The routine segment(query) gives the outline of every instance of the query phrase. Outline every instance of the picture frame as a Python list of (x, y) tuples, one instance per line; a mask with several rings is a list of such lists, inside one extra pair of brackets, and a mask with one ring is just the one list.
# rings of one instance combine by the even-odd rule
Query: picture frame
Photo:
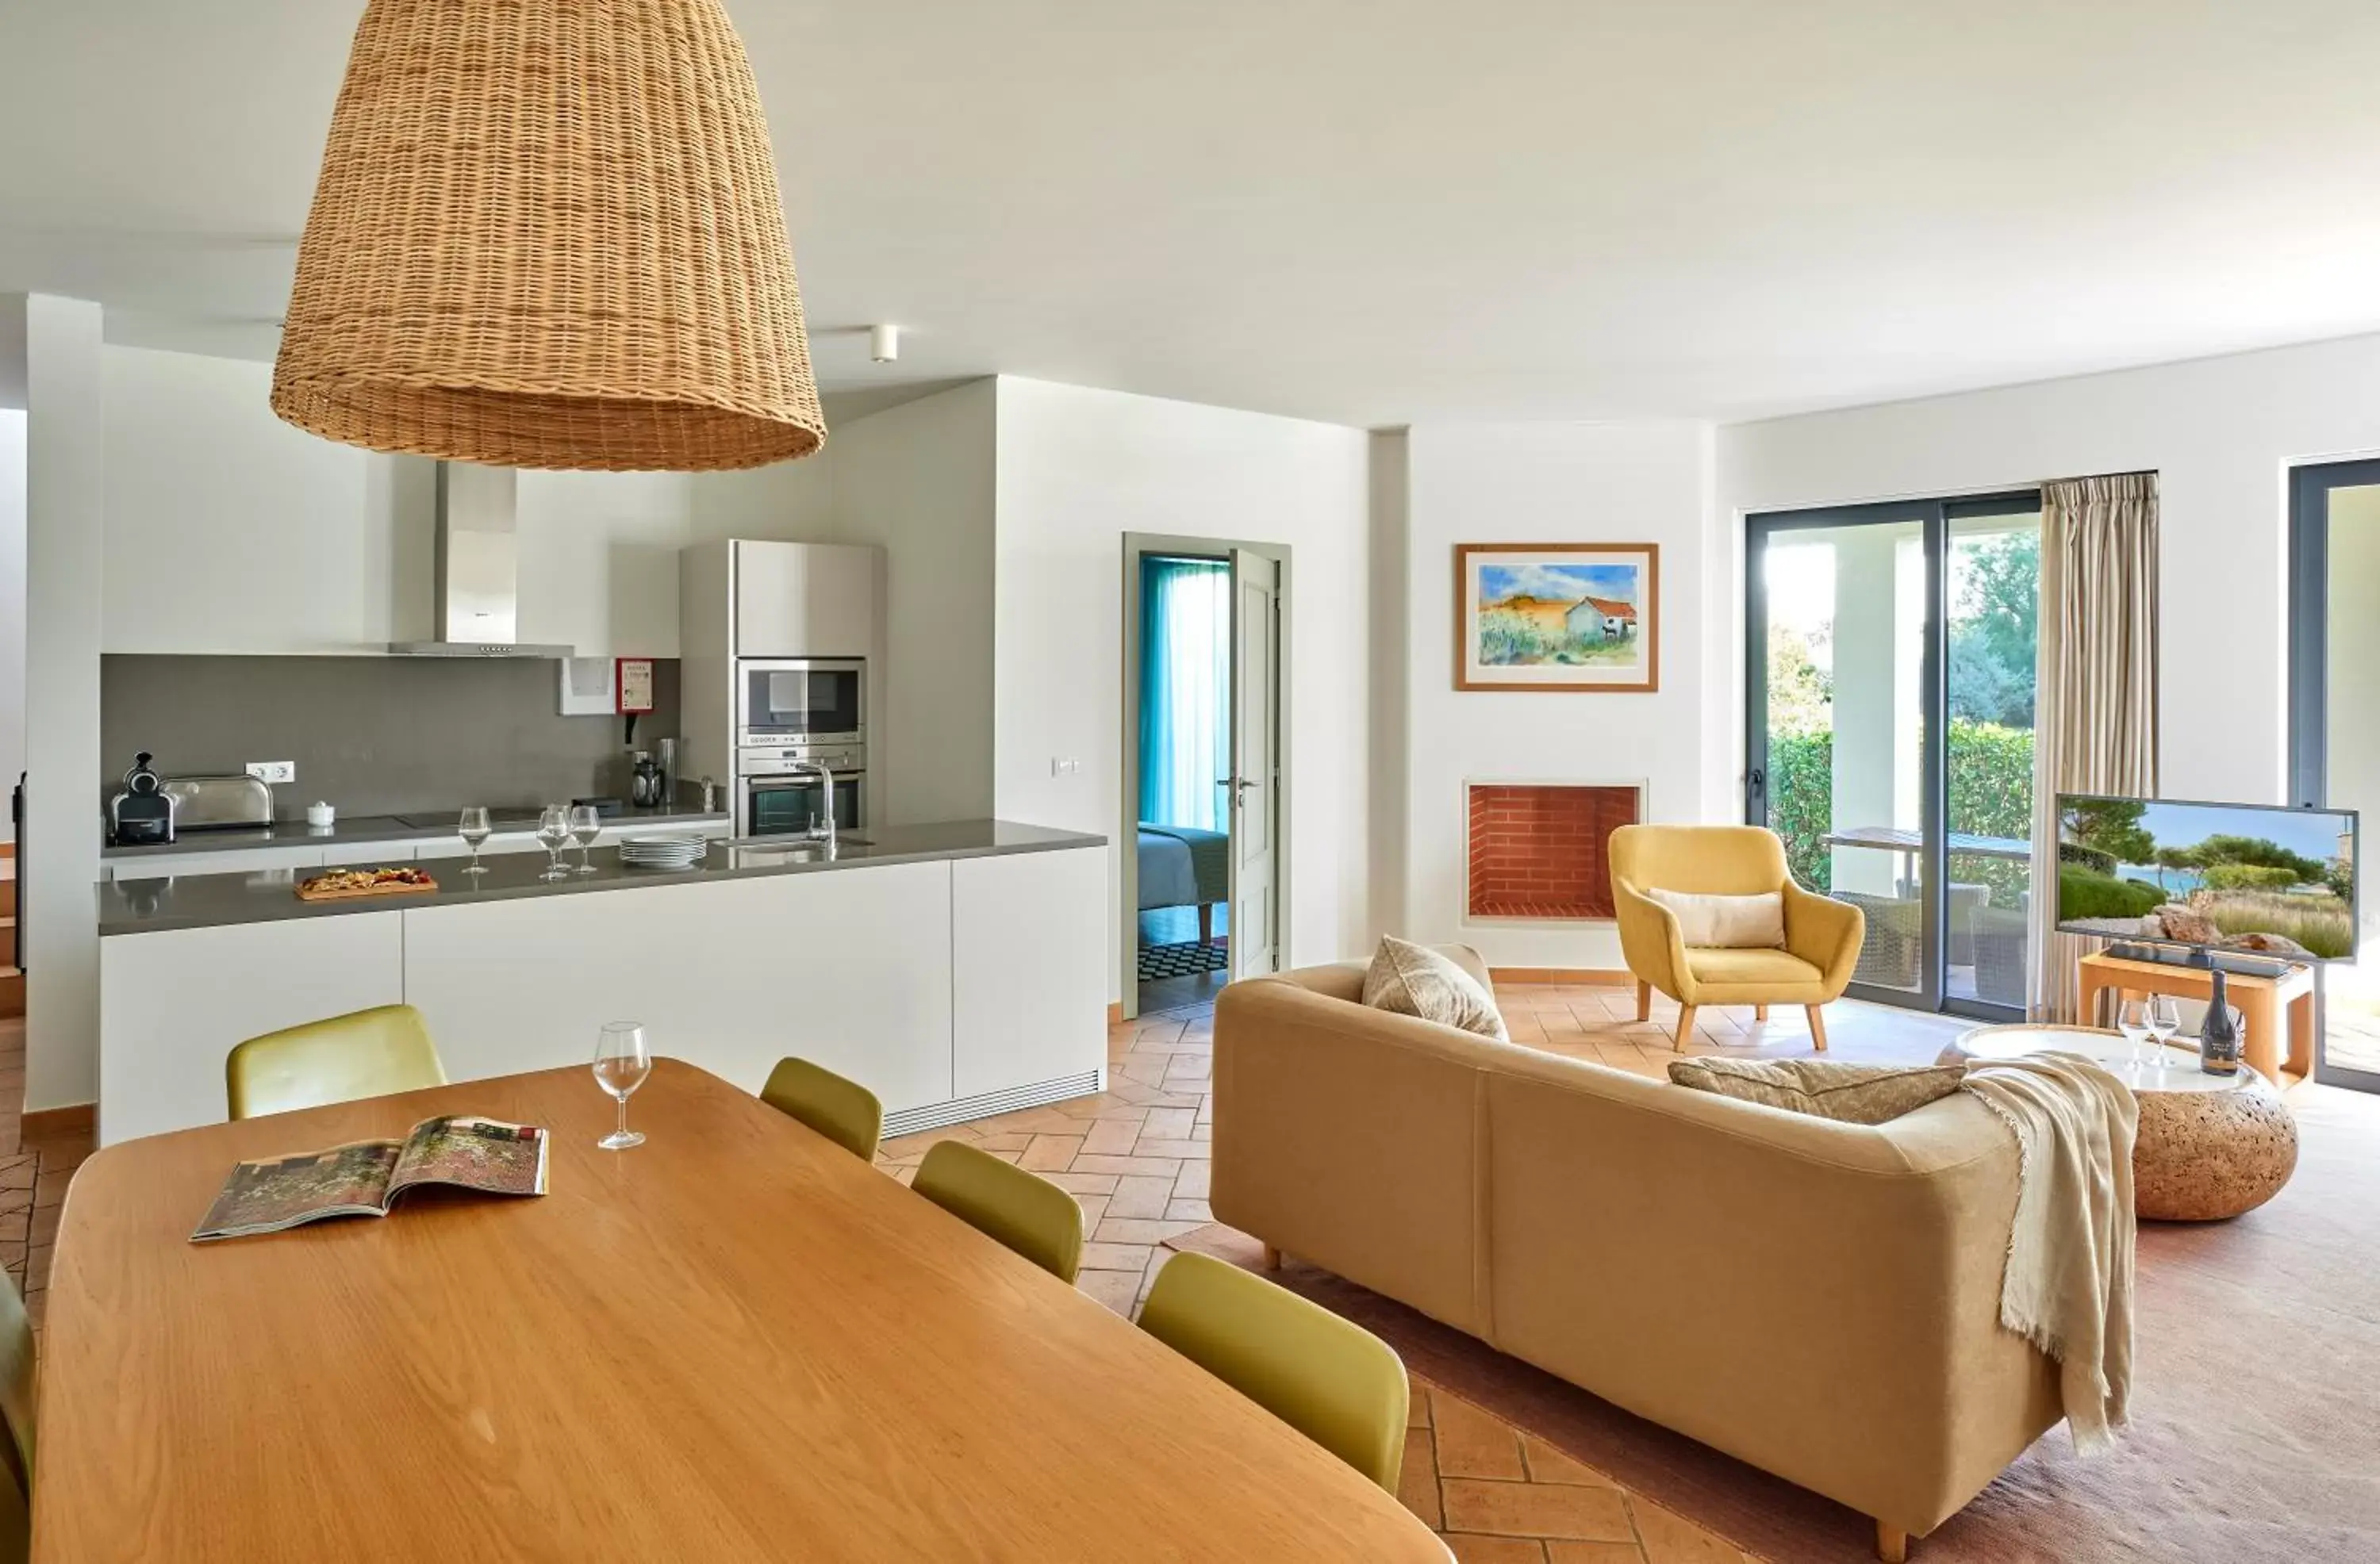
[(1655, 693), (1659, 685), (1659, 547), (1650, 543), (1477, 543), (1455, 545), (1455, 688), (1459, 691), (1514, 691), (1542, 693)]

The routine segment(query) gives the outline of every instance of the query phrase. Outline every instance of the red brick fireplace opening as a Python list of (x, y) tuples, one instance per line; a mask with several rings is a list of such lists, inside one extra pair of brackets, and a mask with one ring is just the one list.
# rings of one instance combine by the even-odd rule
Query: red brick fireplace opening
[(1491, 918), (1609, 919), (1616, 915), (1609, 888), (1607, 846), (1611, 830), (1639, 819), (1642, 790), (1636, 785), (1468, 783), (1468, 915)]

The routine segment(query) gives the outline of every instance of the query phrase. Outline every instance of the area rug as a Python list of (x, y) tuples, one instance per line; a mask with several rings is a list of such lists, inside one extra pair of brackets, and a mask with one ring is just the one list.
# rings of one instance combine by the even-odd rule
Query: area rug
[(1224, 970), (1229, 963), (1228, 943), (1220, 940), (1213, 943), (1189, 942), (1137, 947), (1136, 977), (1143, 982)]
[[(2297, 1176), (2266, 1207), (2226, 1224), (2143, 1224), (2139, 1247), (2136, 1372), (2130, 1435), (2112, 1455), (2078, 1459), (2063, 1426), (2052, 1430), (1963, 1509), (1912, 1550), (1925, 1564), (2367, 1564), (2380, 1558), (2380, 1098), (2303, 1086), (2289, 1095), (2303, 1140)], [(1344, 1279), (1293, 1261), (1278, 1276), (1284, 1285), (1383, 1336), (1416, 1374), (1445, 1386), (1607, 1476), (1779, 1564), (1846, 1564), (1873, 1558), (1873, 1522), (1842, 1507), (1658, 1427)], [(1255, 1242), (1218, 1224), (1171, 1241), (1253, 1268), (1259, 1261)]]

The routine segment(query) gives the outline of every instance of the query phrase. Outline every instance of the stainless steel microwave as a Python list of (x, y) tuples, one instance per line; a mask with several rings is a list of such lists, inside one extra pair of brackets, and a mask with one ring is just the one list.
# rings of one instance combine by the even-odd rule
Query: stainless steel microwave
[(737, 744), (744, 748), (863, 744), (865, 739), (866, 663), (864, 659), (744, 659), (737, 661)]

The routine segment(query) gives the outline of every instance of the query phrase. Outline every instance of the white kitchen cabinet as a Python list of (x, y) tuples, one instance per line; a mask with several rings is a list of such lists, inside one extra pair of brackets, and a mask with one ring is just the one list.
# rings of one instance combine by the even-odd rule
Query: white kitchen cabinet
[(112, 936), (100, 940), (101, 1034), (97, 1135), (101, 1144), (223, 1121), (227, 1116), (225, 1063), (231, 1048), (249, 1037), (404, 999), (402, 914), (390, 911), (298, 917), (202, 928)]
[(590, 1061), (601, 1024), (621, 1019), (643, 1023), (654, 1053), (680, 1057), (755, 1092), (781, 1057), (796, 1054), (868, 1085), (893, 1111), (951, 1097), (951, 864), (928, 862), (416, 908), (406, 911), (405, 994), (423, 1013), (451, 1077), (459, 1080)]
[(872, 546), (737, 540), (734, 542), (735, 652), (739, 657), (868, 658), (874, 655), (883, 551)]
[(103, 861), (113, 880), (129, 881), (190, 875), (282, 873), (322, 867), (326, 861), (324, 845), (315, 843), (307, 845), (151, 855)]
[(1100, 1070), (1106, 1062), (1107, 863), (1103, 847), (957, 859), (953, 864), (953, 1097), (961, 1099)]

